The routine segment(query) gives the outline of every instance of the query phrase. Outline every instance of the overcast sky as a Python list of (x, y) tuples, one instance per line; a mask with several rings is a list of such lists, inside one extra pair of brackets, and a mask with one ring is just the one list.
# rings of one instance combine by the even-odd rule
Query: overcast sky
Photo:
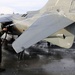
[(0, 0), (0, 15), (2, 13), (9, 14), (10, 12), (10, 14), (14, 12), (17, 13), (26, 13), (27, 11), (31, 11), (40, 9), (41, 8), (46, 4), (48, 0)]

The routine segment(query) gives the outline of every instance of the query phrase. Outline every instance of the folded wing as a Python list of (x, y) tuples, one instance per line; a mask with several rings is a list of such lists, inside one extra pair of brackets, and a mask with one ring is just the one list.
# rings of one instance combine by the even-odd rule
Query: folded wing
[(27, 48), (41, 40), (51, 35), (60, 30), (73, 23), (74, 22), (65, 17), (61, 15), (57, 14), (47, 14), (43, 16), (42, 16), (38, 19), (36, 20), (38, 21), (36, 21), (22, 34), (12, 45), (15, 50), (17, 53), (21, 51), (25, 48)]

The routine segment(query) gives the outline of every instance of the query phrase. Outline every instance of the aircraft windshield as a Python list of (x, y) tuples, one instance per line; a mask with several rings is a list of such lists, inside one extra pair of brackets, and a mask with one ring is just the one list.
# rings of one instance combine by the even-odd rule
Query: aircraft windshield
[(75, 13), (75, 0), (73, 0), (70, 7), (70, 12)]

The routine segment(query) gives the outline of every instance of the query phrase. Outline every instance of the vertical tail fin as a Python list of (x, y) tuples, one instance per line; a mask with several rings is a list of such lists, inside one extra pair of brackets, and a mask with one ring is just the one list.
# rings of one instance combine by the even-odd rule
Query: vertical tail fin
[(42, 13), (46, 12), (50, 10), (54, 7), (57, 0), (48, 0), (48, 1), (44, 7), (40, 10), (40, 13)]
[(63, 10), (65, 12), (69, 12), (71, 4), (73, 0), (58, 0), (58, 2), (56, 4), (55, 8), (60, 9), (58, 10)]
[(71, 4), (73, 0), (48, 0), (47, 4), (40, 10), (40, 13), (48, 12), (52, 10), (58, 10), (56, 9), (63, 10), (64, 12), (68, 12), (70, 8)]

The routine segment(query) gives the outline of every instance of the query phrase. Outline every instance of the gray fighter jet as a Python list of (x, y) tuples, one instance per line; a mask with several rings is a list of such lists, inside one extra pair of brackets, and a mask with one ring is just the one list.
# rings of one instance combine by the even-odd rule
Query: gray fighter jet
[(18, 53), (33, 45), (42, 40), (46, 40), (46, 41), (58, 46), (65, 48), (70, 48), (72, 45), (74, 40), (75, 32), (75, 25), (74, 27), (75, 23), (75, 0), (48, 0), (47, 4), (41, 9), (37, 11), (31, 12), (30, 12), (27, 14), (21, 15), (23, 16), (19, 15), (20, 16), (16, 15), (8, 15), (0, 16), (1, 30), (2, 32), (3, 27), (6, 27), (8, 29), (8, 33), (9, 33), (13, 35), (17, 35), (20, 36), (16, 39), (15, 40), (12, 44), (12, 46), (17, 53)]

